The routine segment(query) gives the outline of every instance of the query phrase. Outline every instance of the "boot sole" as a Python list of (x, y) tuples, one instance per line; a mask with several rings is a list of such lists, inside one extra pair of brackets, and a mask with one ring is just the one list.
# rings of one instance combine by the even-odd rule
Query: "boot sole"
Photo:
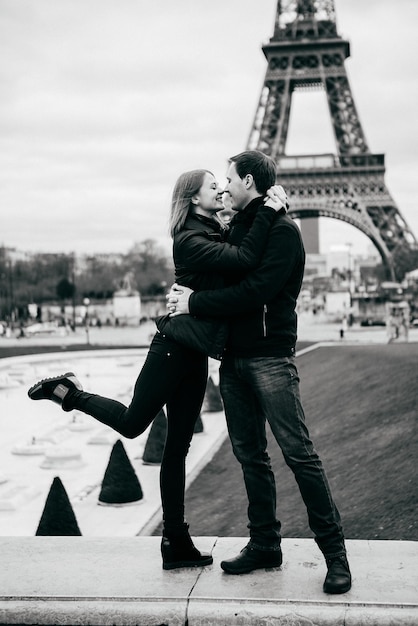
[(213, 564), (213, 558), (211, 557), (209, 558), (198, 562), (194, 561), (189, 561), (167, 562), (163, 562), (163, 570), (170, 570), (178, 568), (188, 568), (192, 567), (193, 568), (202, 567)]
[(246, 574), (256, 570), (264, 569), (267, 570), (274, 569), (278, 569), (282, 566), (280, 565), (270, 565), (266, 566), (259, 566), (249, 569), (248, 568), (243, 570), (236, 570), (234, 571), (226, 569), (221, 566), (221, 567), (226, 574), (233, 575), (237, 575)]

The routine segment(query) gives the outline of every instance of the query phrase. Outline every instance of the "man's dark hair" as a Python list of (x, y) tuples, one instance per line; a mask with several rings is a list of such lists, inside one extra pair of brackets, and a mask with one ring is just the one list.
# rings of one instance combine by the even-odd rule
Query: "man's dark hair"
[(248, 174), (252, 174), (256, 188), (260, 195), (264, 195), (269, 188), (276, 183), (277, 169), (275, 162), (271, 158), (260, 151), (252, 150), (254, 151), (246, 151), (234, 156), (229, 159), (230, 163), (234, 163), (236, 168), (237, 173), (242, 180)]

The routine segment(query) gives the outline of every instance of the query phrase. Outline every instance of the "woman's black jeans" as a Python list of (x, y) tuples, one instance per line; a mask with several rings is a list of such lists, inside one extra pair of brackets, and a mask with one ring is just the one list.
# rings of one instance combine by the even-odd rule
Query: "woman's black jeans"
[(134, 438), (143, 433), (165, 404), (167, 413), (167, 434), (160, 475), (160, 483), (164, 524), (164, 531), (175, 532), (184, 527), (185, 461), (193, 434), (196, 421), (199, 416), (205, 392), (208, 372), (207, 357), (164, 338), (158, 332), (153, 339), (145, 362), (136, 382), (132, 401), (128, 407), (115, 400), (82, 391), (71, 391), (65, 400), (64, 410), (68, 411), (76, 409), (93, 417), (112, 428), (127, 438)]

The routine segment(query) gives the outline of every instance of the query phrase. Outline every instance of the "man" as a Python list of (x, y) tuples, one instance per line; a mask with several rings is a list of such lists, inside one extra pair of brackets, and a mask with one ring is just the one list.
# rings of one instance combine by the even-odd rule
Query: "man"
[[(220, 369), (220, 385), (233, 452), (241, 464), (247, 493), (250, 540), (237, 557), (221, 562), (222, 569), (229, 574), (243, 574), (259, 568), (278, 567), (282, 562), (280, 523), (276, 517), (276, 486), (267, 450), (265, 423), (267, 419), (288, 465), (294, 474), (307, 510), (310, 527), (326, 560), (328, 570), (323, 587), (325, 593), (346, 593), (352, 585), (339, 513), (331, 495), (330, 488), (320, 459), (309, 436), (299, 393), (299, 380), (295, 360), (297, 320), (295, 308), (303, 277), (305, 254), (299, 229), (284, 211), (280, 211), (272, 225), (264, 256), (256, 269), (242, 277), (241, 282), (219, 290), (194, 292), (184, 287), (175, 285), (168, 297), (168, 306), (173, 314), (190, 313), (197, 316), (233, 317), (227, 348)], [(231, 221), (228, 242), (238, 245), (248, 231), (267, 189), (276, 182), (276, 166), (270, 158), (258, 151), (247, 151), (230, 158), (225, 192), (229, 194), (232, 209), (237, 212)]]

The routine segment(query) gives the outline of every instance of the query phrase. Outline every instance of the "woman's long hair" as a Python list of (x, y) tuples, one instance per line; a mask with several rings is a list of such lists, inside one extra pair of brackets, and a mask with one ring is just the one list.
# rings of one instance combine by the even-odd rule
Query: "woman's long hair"
[(204, 169), (197, 169), (181, 174), (176, 183), (173, 191), (171, 205), (171, 212), (169, 220), (169, 230), (171, 237), (178, 233), (183, 227), (192, 205), (192, 197), (198, 193), (203, 183), (206, 173), (213, 174), (209, 171)]

